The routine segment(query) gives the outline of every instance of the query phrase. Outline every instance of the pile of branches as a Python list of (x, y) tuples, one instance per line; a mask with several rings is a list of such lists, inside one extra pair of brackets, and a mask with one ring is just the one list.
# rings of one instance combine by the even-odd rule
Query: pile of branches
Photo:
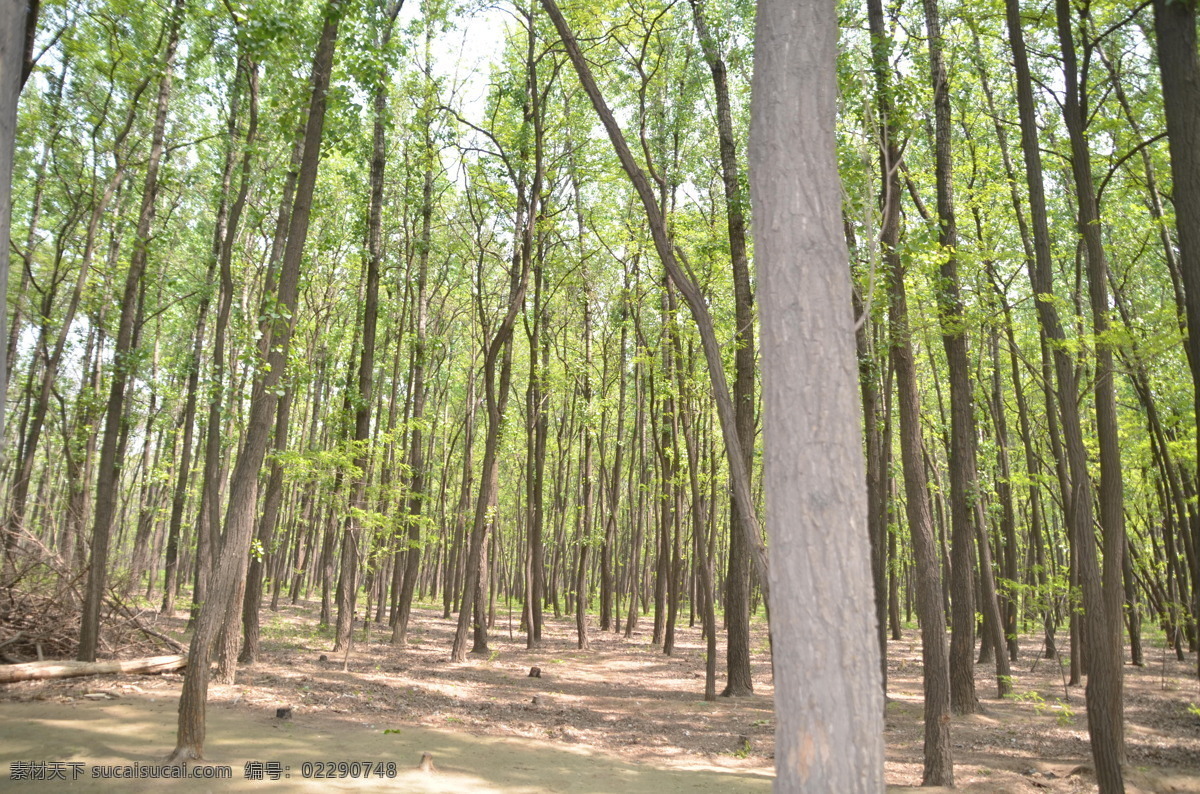
[(81, 574), (71, 576), (60, 570), (53, 560), (27, 548), (15, 547), (0, 569), (0, 662), (11, 664), (45, 659), (70, 658), (77, 653), (80, 627), (81, 600), (79, 593)]
[[(16, 549), (0, 566), (0, 663), (12, 664), (55, 659), (73, 659), (78, 655), (85, 572), (66, 570), (57, 558), (43, 549)], [(165, 651), (181, 653), (186, 650), (180, 643), (149, 625), (156, 613), (127, 605), (116, 593), (110, 591), (102, 607), (98, 657), (105, 658), (153, 655)]]

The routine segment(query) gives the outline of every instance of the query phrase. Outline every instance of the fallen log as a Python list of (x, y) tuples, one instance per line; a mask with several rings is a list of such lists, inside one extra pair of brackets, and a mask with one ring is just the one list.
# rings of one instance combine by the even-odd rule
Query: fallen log
[(159, 673), (177, 670), (185, 667), (187, 663), (186, 655), (168, 655), (136, 659), (91, 662), (69, 661), (47, 661), (8, 665), (0, 665), (0, 684), (12, 683), (22, 681), (56, 679), (101, 674), (124, 673)]

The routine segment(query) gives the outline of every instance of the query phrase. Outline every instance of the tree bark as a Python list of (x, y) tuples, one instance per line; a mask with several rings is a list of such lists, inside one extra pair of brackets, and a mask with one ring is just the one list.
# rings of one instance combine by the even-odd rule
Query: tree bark
[[(952, 706), (957, 713), (970, 713), (979, 710), (975, 696), (973, 651), (975, 622), (972, 537), (976, 535), (985, 543), (979, 509), (976, 434), (971, 368), (957, 265), (958, 236), (954, 205), (949, 87), (942, 51), (941, 25), (937, 0), (924, 0), (935, 114), (935, 159), (940, 255), (940, 278), (935, 287), (949, 378), (951, 413), (950, 476), (952, 558), (951, 579), (953, 592), (951, 654)], [(992, 644), (999, 649), (996, 658), (998, 697), (1003, 697), (1012, 691), (1011, 673), (1003, 647), (1003, 627), (998, 615), (996, 590), (987, 570), (982, 572), (984, 609), (991, 618)]]
[[(1071, 164), (1078, 202), (1079, 229), (1083, 239), (1095, 343), (1095, 375), (1094, 396), (1100, 464), (1099, 503), (1103, 545), (1103, 579), (1091, 583), (1087, 580), (1100, 577), (1094, 557), (1095, 534), (1080, 526), (1081, 558), (1081, 576), (1086, 596), (1085, 609), (1097, 611), (1096, 620), (1088, 618), (1085, 624), (1091, 635), (1084, 640), (1089, 654), (1088, 709), (1098, 780), (1102, 791), (1121, 791), (1124, 759), (1122, 618), (1124, 597), (1122, 560), (1125, 548), (1124, 502), (1112, 346), (1108, 337), (1109, 321), (1108, 263), (1101, 236), (1099, 205), (1093, 182), (1089, 144), (1086, 138), (1087, 86), (1079, 74), (1073, 34), (1072, 6), (1068, 0), (1057, 0), (1058, 31), (1063, 55), (1065, 86), (1064, 117), (1071, 145)], [(1092, 590), (1100, 586), (1100, 601)]]
[(774, 623), (777, 712), (776, 745), (777, 788), (782, 791), (882, 792), (883, 788), (883, 717), (866, 522), (867, 509), (847, 256), (840, 223), (842, 193), (834, 155), (836, 14), (831, 3), (763, 0), (757, 10), (750, 146), (751, 192), (756, 222), (755, 247), (761, 299), (766, 439), (764, 469), (772, 559), (771, 613)]
[[(244, 664), (255, 664), (258, 657), (260, 637), (260, 612), (263, 595), (266, 556), (276, 530), (283, 498), (283, 466), (278, 457), (287, 449), (290, 426), (290, 418), (294, 387), (289, 383), (277, 407), (273, 447), (275, 457), (271, 461), (262, 510), (255, 534), (258, 549), (252, 549), (247, 572), (246, 583), (241, 605), (242, 646), (237, 661)], [(228, 634), (236, 629), (237, 621), (231, 620), (225, 628), (227, 640), (223, 650), (229, 654), (232, 650), (232, 640)]]
[(72, 661), (42, 661), (8, 665), (0, 665), (0, 685), (24, 681), (47, 680), (103, 674), (152, 674), (179, 670), (187, 667), (187, 657), (179, 654), (135, 659), (92, 662)]
[[(512, 369), (511, 338), (516, 316), (523, 304), (529, 271), (529, 259), (521, 250), (532, 236), (532, 225), (526, 217), (534, 211), (527, 202), (523, 180), (518, 178), (517, 242), (512, 264), (507, 311), (488, 343), (484, 358), (484, 380), (487, 423), (479, 493), (475, 503), (474, 520), (469, 537), (459, 614), (451, 658), (456, 662), (466, 661), (466, 631), (474, 624), (472, 652), (484, 652), (487, 648), (486, 606), (482, 597), (487, 561), (487, 538), (491, 526), (498, 485), (498, 456), (500, 436), (508, 401)], [(482, 291), (477, 296), (479, 317), (483, 320)], [(539, 191), (530, 193), (536, 201)]]
[[(24, 80), (22, 73), (24, 67), (26, 19), (30, 9), (26, 0), (0, 0), (0, 95), (0, 242), (0, 295), (7, 296), (10, 255), (9, 239), (10, 235), (12, 202), (11, 191), (17, 129), (18, 102)], [(3, 447), (5, 436), (5, 408), (8, 380), (8, 342), (0, 345), (0, 447)], [(0, 328), (7, 328), (7, 300), (0, 301)]]
[[(361, 566), (362, 529), (359, 516), (367, 509), (366, 493), (371, 454), (370, 436), (378, 313), (380, 269), (383, 257), (382, 222), (384, 173), (386, 165), (385, 137), (388, 94), (388, 77), (381, 68), (374, 76), (372, 154), (370, 164), (370, 197), (368, 215), (366, 292), (363, 311), (362, 346), (357, 376), (353, 441), (355, 474), (350, 484), (350, 500), (346, 530), (348, 552), (342, 560), (343, 599), (339, 602), (336, 647), (348, 647), (352, 642), (353, 619), (358, 592), (358, 573)], [(389, 44), (403, 0), (391, 0), (382, 31), (376, 33), (375, 45), (380, 57)], [(414, 480), (420, 481), (421, 474), (414, 474)], [(421, 499), (417, 492), (413, 499)], [(426, 239), (426, 262), (428, 244)]]

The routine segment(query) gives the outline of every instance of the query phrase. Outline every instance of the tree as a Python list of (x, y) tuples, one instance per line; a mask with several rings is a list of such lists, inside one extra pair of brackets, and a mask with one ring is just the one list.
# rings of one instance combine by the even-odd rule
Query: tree
[(1066, 511), (1077, 559), (1083, 602), (1086, 647), (1095, 649), (1093, 674), (1089, 676), (1087, 689), (1088, 721), (1101, 792), (1123, 790), (1121, 763), (1123, 753), (1120, 704), (1112, 701), (1113, 691), (1119, 693), (1121, 670), (1106, 646), (1111, 637), (1106, 618), (1106, 602), (1102, 590), (1093, 526), (1092, 492), (1078, 404), (1078, 384), (1073, 361), (1066, 344), (1065, 334), (1055, 305), (1050, 245), (1040, 152), (1032, 96), (1032, 87), (1018, 1), (1006, 0), (1006, 15), (1015, 68), (1022, 143), (1033, 230), (1034, 258), (1028, 261), (1029, 276), (1037, 305), (1039, 323), (1051, 349), (1059, 410), (1062, 419), (1067, 463), (1070, 476), (1070, 498)]
[(944, 62), (940, 15), (937, 0), (924, 0), (923, 7), (926, 24), (935, 115), (935, 158), (940, 269), (936, 290), (950, 385), (951, 421), (951, 446), (949, 460), (951, 487), (952, 560), (952, 631), (950, 664), (952, 706), (958, 714), (976, 712), (973, 658), (975, 621), (972, 541), (978, 538), (984, 621), (992, 636), (984, 638), (994, 646), (999, 698), (1011, 693), (1012, 684), (1004, 640), (1004, 627), (999, 614), (988, 538), (984, 532), (981, 517), (973, 392), (965, 319), (958, 270), (958, 236), (955, 212), (952, 173), (951, 116), (948, 79)]
[(235, 593), (244, 578), (256, 510), (258, 477), (265, 455), (269, 431), (278, 401), (277, 387), (285, 369), (295, 313), (299, 283), (299, 272), (308, 230), (320, 154), (328, 91), (341, 12), (341, 0), (329, 0), (323, 15), (323, 27), (312, 65), (312, 96), (306, 125), (304, 155), (300, 166), (286, 247), (272, 298), (278, 310), (268, 314), (259, 350), (264, 359), (254, 386), (246, 439), (239, 453), (234, 471), (225, 522), (225, 533), (208, 600), (202, 605), (189, 649), (190, 674), (186, 677), (180, 698), (177, 744), (168, 759), (176, 763), (203, 757), (206, 700), (213, 641), (226, 620), (235, 619)]
[[(866, 498), (848, 266), (841, 226), (841, 194), (834, 149), (836, 16), (832, 2), (760, 2), (757, 15), (750, 151), (751, 186), (762, 327), (765, 426), (769, 428), (764, 461), (771, 562), (778, 709), (776, 736), (777, 788), (786, 791), (883, 791), (882, 708), (866, 520)], [(834, 645), (811, 642), (819, 633)], [(832, 636), (822, 627), (839, 626)]]
[(735, 411), (725, 375), (711, 317), (702, 295), (694, 282), (680, 266), (656, 198), (642, 169), (637, 165), (621, 130), (592, 76), (591, 71), (565, 18), (554, 0), (542, 0), (543, 5), (554, 24), (576, 72), (604, 127), (624, 171), (633, 185), (645, 212), (657, 254), (688, 307), (700, 334), (725, 446), (733, 493), (744, 516), (751, 519), (742, 525), (766, 601), (770, 604), (767, 556), (752, 501), (749, 479), (737, 432)]
[[(872, 59), (880, 117), (880, 177), (882, 184), (882, 226), (879, 233), (883, 260), (889, 281), (889, 341), (891, 362), (896, 374), (901, 451), (906, 500), (905, 507), (916, 567), (916, 598), (922, 636), (925, 741), (923, 783), (927, 785), (953, 785), (952, 749), (950, 743), (951, 674), (944, 635), (945, 617), (942, 602), (941, 582), (923, 453), (923, 433), (920, 422), (920, 399), (905, 282), (905, 267), (900, 254), (900, 204), (901, 132), (893, 104), (890, 67), (883, 38), (881, 4), (873, 3), (868, 7), (872, 25)], [(974, 710), (973, 676), (966, 691), (960, 698), (960, 708)]]
[(107, 405), (96, 490), (96, 504), (91, 553), (81, 621), (79, 661), (95, 662), (99, 638), (100, 612), (106, 589), (109, 545), (116, 508), (118, 479), (121, 467), (117, 448), (125, 417), (126, 387), (135, 365), (134, 346), (135, 325), (140, 324), (141, 304), (141, 280), (146, 267), (158, 188), (158, 174), (164, 147), (165, 129), (173, 75), (173, 67), (185, 5), (184, 0), (175, 0), (169, 10), (165, 26), (168, 31), (151, 144), (133, 251), (126, 277), (113, 356), (113, 372)]
[[(370, 203), (368, 212), (366, 293), (363, 310), (361, 355), (357, 375), (357, 389), (353, 437), (356, 450), (353, 464), (357, 473), (353, 477), (343, 551), (342, 585), (339, 598), (335, 650), (347, 647), (352, 641), (353, 619), (358, 592), (358, 573), (363, 555), (361, 516), (366, 510), (366, 492), (370, 452), (370, 439), (379, 297), (380, 268), (383, 259), (382, 240), (383, 181), (386, 162), (387, 82), (381, 69), (370, 76), (373, 111), (372, 149), (370, 171)], [(388, 47), (403, 0), (391, 0), (389, 6), (379, 8), (386, 18), (374, 24), (382, 30), (374, 30), (375, 44), (381, 55)], [(424, 399), (423, 363), (418, 352), (418, 374), (414, 376), (414, 422), (420, 422)], [(419, 460), (415, 460), (413, 498), (419, 509), (423, 472)], [(421, 257), (420, 289), (423, 294), (428, 253), (427, 225)], [(407, 620), (407, 603), (402, 599), (397, 634), (402, 643)], [(420, 433), (414, 429), (414, 448), (420, 445)], [(410, 546), (409, 557), (419, 554)], [(426, 185), (432, 181), (427, 170)], [(424, 330), (419, 321), (419, 335)]]
[[(12, 200), (11, 192), (17, 124), (17, 112), (18, 100), (24, 80), (22, 73), (24, 65), (26, 16), (29, 10), (26, 0), (3, 0), (0, 10), (0, 72), (0, 239), (6, 243), (0, 247), (0, 295), (7, 295), (10, 253), (7, 243), (10, 232)], [(4, 438), (8, 363), (6, 357), (7, 339), (0, 354), (0, 448), (3, 448)], [(0, 328), (7, 327), (6, 311), (7, 300), (0, 304)]]
[[(755, 427), (755, 363), (753, 295), (750, 283), (746, 239), (745, 201), (734, 134), (727, 68), (705, 18), (703, 0), (690, 0), (694, 24), (714, 85), (720, 158), (735, 297), (737, 340), (733, 394), (737, 430), (747, 474), (752, 474)], [(730, 696), (750, 694), (753, 690), (750, 668), (749, 631), (751, 568), (746, 540), (752, 523), (740, 513), (736, 500), (731, 500), (730, 552), (726, 582), (727, 662), (727, 682), (723, 694)]]
[[(1162, 87), (1164, 113), (1171, 157), (1171, 168), (1180, 267), (1186, 292), (1187, 340), (1188, 357), (1192, 373), (1195, 415), (1200, 416), (1200, 333), (1195, 329), (1200, 329), (1200, 56), (1198, 49), (1196, 0), (1153, 0), (1154, 25)], [(1193, 554), (1193, 620), (1200, 621), (1200, 555)], [(1200, 522), (1193, 522), (1192, 548), (1200, 548)], [(1200, 432), (1197, 436), (1197, 460), (1200, 461)]]

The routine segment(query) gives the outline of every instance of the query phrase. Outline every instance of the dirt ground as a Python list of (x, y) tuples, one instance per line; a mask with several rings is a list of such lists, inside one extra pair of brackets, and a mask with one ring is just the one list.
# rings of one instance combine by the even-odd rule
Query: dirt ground
[[(407, 649), (392, 648), (386, 627), (373, 624), (365, 644), (361, 626), (344, 672), (342, 654), (332, 655), (330, 634), (316, 626), (313, 608), (303, 605), (264, 614), (263, 661), (240, 671), (236, 686), (211, 686), (205, 763), (231, 765), (232, 781), (184, 781), (185, 790), (218, 791), (312, 788), (396, 788), (413, 791), (592, 792), (769, 791), (773, 773), (773, 696), (765, 626), (754, 625), (754, 696), (703, 702), (703, 647), (698, 629), (681, 626), (671, 658), (650, 644), (650, 621), (644, 619), (631, 640), (591, 627), (591, 651), (576, 650), (573, 620), (550, 618), (541, 649), (526, 651), (523, 635), (501, 613), (491, 635), (491, 654), (456, 665), (448, 661), (454, 624), (431, 609), (415, 609)], [(173, 746), (180, 675), (105, 676), (0, 686), (0, 789), (10, 783), (13, 761), (83, 761), (85, 775), (70, 788), (112, 790), (112, 781), (86, 779), (101, 764), (158, 763)], [(1097, 789), (1090, 767), (1083, 688), (1067, 688), (1056, 661), (1036, 658), (1036, 641), (1023, 637), (1021, 660), (1013, 666), (1015, 698), (998, 701), (988, 665), (977, 665), (977, 684), (985, 713), (956, 719), (951, 731), (958, 790), (980, 792), (1088, 792)], [(1126, 667), (1125, 692), (1129, 791), (1200, 793), (1200, 713), (1194, 654), (1181, 663), (1151, 643), (1145, 668)], [(889, 699), (886, 712), (888, 788), (899, 792), (920, 783), (922, 738), (920, 645), (914, 631), (889, 646)], [(304, 762), (351, 761), (395, 762), (397, 777), (306, 781)], [(245, 779), (245, 763), (281, 762), (292, 777), (276, 782)], [(158, 620), (157, 628), (182, 637), (183, 614)], [(436, 772), (415, 769), (424, 751), (432, 754)], [(291, 707), (292, 719), (275, 718), (280, 707)], [(20, 784), (49, 791), (57, 784)], [(146, 781), (141, 791), (159, 787), (162, 782)], [(532, 666), (541, 668), (541, 678), (528, 677)]]

